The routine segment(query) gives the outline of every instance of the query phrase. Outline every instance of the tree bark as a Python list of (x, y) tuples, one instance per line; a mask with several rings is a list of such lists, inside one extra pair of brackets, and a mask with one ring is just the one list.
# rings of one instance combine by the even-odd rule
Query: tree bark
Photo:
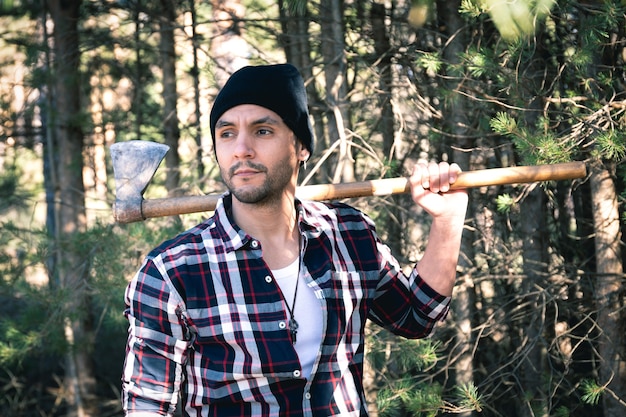
[(194, 136), (196, 147), (196, 169), (199, 180), (203, 180), (205, 168), (204, 163), (204, 149), (202, 129), (201, 118), (201, 101), (199, 57), (198, 57), (200, 46), (199, 38), (197, 32), (197, 16), (195, 0), (189, 0), (189, 6), (191, 21), (192, 47), (193, 61), (191, 72), (191, 76), (193, 80), (194, 100), (194, 114), (193, 125), (195, 129)]
[(56, 271), (51, 271), (63, 293), (71, 294), (67, 299), (64, 326), (67, 345), (65, 382), (68, 390), (71, 414), (80, 417), (96, 416), (96, 386), (91, 355), (94, 344), (94, 337), (91, 318), (87, 263), (80, 251), (79, 234), (86, 230), (85, 193), (83, 178), (83, 157), (84, 137), (80, 123), (82, 110), (80, 101), (81, 91), (79, 35), (78, 28), (81, 0), (48, 0), (47, 5), (54, 24), (54, 63), (55, 81), (53, 95), (54, 108), (59, 111), (53, 112), (54, 147), (50, 150), (56, 154), (59, 163), (56, 167), (57, 179), (55, 205), (57, 252)]
[[(386, 23), (386, 10), (384, 4), (371, 3), (370, 18), (375, 53), (369, 64), (378, 76), (378, 107), (381, 111), (379, 129), (383, 139), (382, 150), (383, 160), (390, 162), (388, 167), (396, 166), (392, 162), (398, 162), (395, 144), (395, 122), (391, 98), (393, 94), (393, 73), (391, 57), (391, 48), (388, 30)], [(385, 208), (384, 213), (379, 220), (379, 229), (385, 230), (385, 242), (396, 256), (401, 259), (405, 254), (403, 242), (404, 230), (404, 224), (401, 205), (402, 197), (398, 196), (388, 196), (391, 204)], [(369, 407), (369, 414), (373, 417), (378, 416), (378, 410), (376, 406), (378, 391), (385, 383), (371, 366), (366, 366), (365, 371), (364, 386)], [(391, 345), (396, 342), (395, 336), (381, 331), (377, 337)], [(388, 172), (390, 176), (402, 175), (402, 172)], [(391, 356), (388, 362), (395, 362), (395, 357)], [(403, 167), (398, 163), (398, 171)]]
[(163, 88), (163, 123), (164, 143), (171, 148), (165, 157), (166, 168), (166, 177), (165, 184), (169, 196), (176, 196), (181, 194), (180, 186), (180, 159), (178, 151), (178, 144), (180, 136), (178, 121), (177, 104), (176, 51), (175, 46), (174, 31), (176, 16), (175, 3), (171, 0), (161, 0), (161, 12), (157, 15), (160, 31), (160, 52)]
[[(279, 0), (278, 3), (281, 26), (281, 32), (279, 40), (285, 52), (286, 60), (298, 68), (305, 82), (310, 114), (315, 140), (314, 153), (318, 153), (329, 147), (325, 137), (323, 115), (321, 111), (323, 107), (313, 72), (313, 64), (311, 60), (311, 36), (309, 32), (309, 23), (311, 19), (308, 9), (308, 0), (300, 0), (301, 5), (298, 13), (291, 9), (285, 0)], [(301, 170), (301, 174), (306, 175), (306, 170)]]
[(142, 139), (142, 135), (141, 128), (144, 122), (143, 111), (144, 80), (143, 71), (143, 65), (141, 39), (141, 32), (142, 22), (140, 17), (141, 15), (141, 5), (139, 2), (135, 5), (135, 9), (133, 12), (133, 19), (135, 26), (134, 34), (135, 62), (134, 68), (135, 70), (133, 84), (133, 105), (132, 112), (135, 116), (134, 125), (135, 139), (139, 140)]
[(545, 303), (543, 290), (547, 277), (547, 258), (546, 229), (544, 195), (543, 190), (537, 186), (526, 196), (521, 205), (520, 233), (523, 241), (523, 254), (524, 260), (523, 267), (524, 277), (522, 283), (523, 308), (524, 314), (523, 326), (518, 330), (520, 343), (525, 343), (524, 349), (525, 355), (521, 357), (520, 365), (523, 393), (520, 397), (520, 416), (537, 417), (543, 417), (548, 416), (548, 407), (546, 393), (547, 389), (543, 380), (546, 360), (546, 353), (542, 341), (546, 318), (545, 313)]
[(213, 12), (213, 18), (215, 22), (212, 28), (212, 38), (210, 46), (211, 56), (215, 65), (215, 71), (214, 75), (216, 83), (219, 87), (223, 86), (231, 74), (238, 69), (248, 64), (248, 53), (249, 48), (244, 39), (240, 36), (243, 30), (243, 26), (242, 20), (245, 14), (245, 9), (240, 0), (211, 0)]
[[(372, 3), (371, 7), (370, 16), (375, 52), (374, 65), (377, 73), (379, 89), (378, 106), (381, 112), (379, 127), (383, 140), (382, 150), (383, 160), (391, 162), (398, 162), (400, 147), (395, 134), (395, 123), (392, 103), (393, 89), (393, 72), (391, 56), (391, 46), (385, 20), (386, 13), (384, 4)], [(384, 228), (387, 235), (386, 243), (397, 257), (401, 257), (404, 251), (402, 239), (404, 227), (402, 220), (401, 196), (389, 196), (392, 203), (387, 210), (386, 220)], [(389, 167), (399, 166), (396, 171), (392, 171), (387, 174), (393, 177), (402, 175), (401, 164), (390, 164)]]
[[(472, 273), (474, 269), (474, 241), (475, 237), (472, 231), (467, 229), (463, 233), (461, 244), (461, 254), (458, 266), (459, 276), (453, 299), (452, 308), (456, 324), (456, 355), (457, 359), (454, 365), (454, 375), (456, 386), (466, 386), (474, 381), (474, 364), (472, 350), (474, 336), (472, 332), (474, 327), (476, 298)], [(443, 120), (445, 132), (449, 132), (445, 152), (452, 162), (456, 162), (464, 170), (470, 170), (470, 151), (474, 145), (469, 133), (469, 115), (470, 110), (466, 99), (455, 91), (462, 89), (458, 84), (464, 81), (448, 73), (446, 88), (454, 98), (446, 103)], [(460, 0), (449, 1), (439, 0), (437, 4), (441, 20), (445, 22), (442, 26), (447, 39), (447, 45), (442, 52), (444, 58), (450, 67), (459, 65), (468, 43), (467, 33), (464, 29), (465, 23), (459, 14)], [(473, 218), (475, 211), (472, 201), (479, 201), (472, 198), (468, 207), (467, 218)], [(472, 412), (461, 412), (459, 416), (466, 417), (472, 415)], [(475, 195), (477, 190), (468, 191)]]
[(597, 278), (595, 282), (595, 300), (597, 312), (597, 323), (600, 333), (598, 352), (599, 356), (599, 383), (607, 389), (602, 398), (605, 417), (618, 417), (624, 415), (624, 406), (616, 397), (626, 400), (626, 362), (623, 354), (624, 336), (624, 319), (623, 306), (624, 291), (622, 280), (623, 272), (620, 243), (621, 239), (620, 222), (616, 191), (613, 176), (609, 168), (597, 161), (592, 168), (590, 179), (592, 192), (593, 215), (595, 230), (594, 244), (595, 243)]
[(339, 151), (336, 168), (332, 179), (333, 183), (354, 181), (354, 163), (352, 157), (351, 147), (346, 135), (350, 122), (348, 107), (346, 102), (348, 89), (347, 78), (347, 62), (345, 54), (344, 26), (343, 21), (343, 0), (322, 0), (320, 4), (320, 23), (322, 35), (321, 47), (324, 63), (325, 86), (328, 124), (327, 129), (330, 142), (339, 141)]

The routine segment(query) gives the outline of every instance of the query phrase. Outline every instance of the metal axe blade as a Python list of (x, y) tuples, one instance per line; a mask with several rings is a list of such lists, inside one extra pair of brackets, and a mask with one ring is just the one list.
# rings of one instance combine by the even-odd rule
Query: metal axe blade
[(145, 220), (142, 209), (143, 199), (143, 194), (154, 175), (163, 158), (169, 150), (169, 146), (149, 141), (132, 140), (124, 142), (119, 142), (110, 146), (111, 155), (116, 186), (116, 199), (114, 209), (114, 215), (117, 222), (124, 223)]

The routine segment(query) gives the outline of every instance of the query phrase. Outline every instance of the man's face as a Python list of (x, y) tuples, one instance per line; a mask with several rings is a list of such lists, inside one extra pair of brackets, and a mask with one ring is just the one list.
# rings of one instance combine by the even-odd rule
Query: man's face
[(245, 104), (234, 107), (226, 111), (217, 121), (215, 131), (215, 151), (223, 180), (234, 197), (241, 202), (249, 204), (268, 203), (279, 199), (286, 193), (294, 194), (299, 162), (299, 153), (304, 152), (291, 129), (286, 125), (278, 114), (261, 106)]

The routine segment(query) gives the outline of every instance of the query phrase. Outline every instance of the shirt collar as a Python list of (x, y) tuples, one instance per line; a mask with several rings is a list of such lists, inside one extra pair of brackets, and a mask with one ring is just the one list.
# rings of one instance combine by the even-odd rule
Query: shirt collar
[[(215, 210), (214, 218), (217, 231), (223, 242), (226, 251), (234, 251), (248, 246), (253, 239), (235, 224), (232, 215), (232, 193), (226, 192), (218, 201)], [(311, 237), (320, 233), (314, 219), (314, 211), (311, 210), (311, 202), (303, 202), (296, 198), (295, 203), (298, 219), (299, 230), (306, 236)]]
[(218, 201), (216, 205), (214, 217), (216, 228), (219, 235), (227, 252), (237, 250), (248, 244), (253, 239), (235, 224), (232, 218), (232, 195), (227, 191)]

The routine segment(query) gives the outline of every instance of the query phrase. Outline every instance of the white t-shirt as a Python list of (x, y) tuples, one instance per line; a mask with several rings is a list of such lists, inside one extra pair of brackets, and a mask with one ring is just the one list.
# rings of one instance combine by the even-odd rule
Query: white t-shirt
[[(298, 324), (296, 343), (294, 347), (298, 355), (302, 368), (303, 377), (309, 378), (310, 376), (322, 342), (323, 322), (323, 315), (321, 303), (316, 297), (312, 288), (307, 285), (303, 276), (298, 277), (300, 259), (298, 258), (287, 267), (271, 271), (282, 292), (286, 303), (294, 312), (294, 317)], [(295, 304), (295, 310), (293, 306), (297, 279), (301, 280), (298, 285), (297, 298)]]

